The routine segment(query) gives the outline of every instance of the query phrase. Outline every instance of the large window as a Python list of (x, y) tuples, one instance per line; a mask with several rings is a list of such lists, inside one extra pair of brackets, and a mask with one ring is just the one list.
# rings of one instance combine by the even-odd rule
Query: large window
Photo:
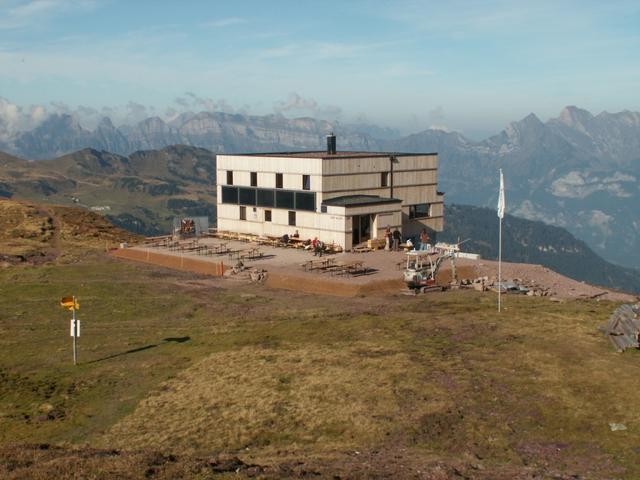
[(227, 185), (233, 185), (233, 171), (228, 171), (226, 172), (227, 180)]
[(302, 189), (305, 190), (310, 190), (311, 188), (311, 184), (310, 175), (302, 175)]
[(315, 195), (312, 193), (295, 192), (295, 209), (300, 210), (315, 211)]
[(257, 207), (277, 208), (289, 210), (295, 210), (316, 211), (316, 193), (311, 192), (269, 189), (255, 188), (251, 187), (221, 186), (221, 203)]
[(238, 204), (238, 188), (234, 187), (222, 186), (222, 203), (233, 204)]
[(283, 174), (281, 173), (276, 173), (276, 188), (280, 189), (283, 188)]
[(412, 219), (422, 218), (426, 218), (431, 216), (431, 205), (427, 203), (422, 204), (412, 205), (409, 206), (409, 218)]
[(288, 214), (288, 222), (289, 226), (296, 226), (296, 212), (294, 211), (289, 211)]
[(294, 192), (290, 191), (286, 191), (276, 191), (276, 207), (286, 209), (295, 209), (294, 196)]
[(256, 189), (252, 188), (239, 188), (239, 203), (246, 205), (256, 205)]
[(250, 172), (250, 183), (252, 187), (257, 187), (257, 172)]
[(275, 207), (275, 191), (266, 189), (257, 189), (257, 205), (265, 207)]

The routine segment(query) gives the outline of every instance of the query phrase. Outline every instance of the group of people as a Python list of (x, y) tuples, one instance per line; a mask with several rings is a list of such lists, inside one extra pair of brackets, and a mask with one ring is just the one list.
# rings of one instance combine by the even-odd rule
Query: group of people
[[(399, 251), (402, 238), (401, 233), (397, 227), (391, 230), (390, 226), (386, 226), (384, 235), (385, 237), (385, 250)], [(316, 237), (313, 238), (315, 239), (304, 242), (305, 249), (314, 251), (314, 256), (322, 256), (325, 246), (323, 242)], [(426, 229), (422, 229), (419, 238), (418, 250), (428, 250), (430, 245), (430, 238)], [(288, 234), (284, 234), (280, 239), (281, 243), (288, 244), (291, 239), (298, 239), (300, 236), (298, 230), (296, 230), (290, 237)], [(406, 242), (407, 247), (416, 249), (410, 237)]]
[[(320, 240), (316, 237), (312, 240), (307, 240), (303, 243), (305, 250), (311, 250), (314, 252), (314, 256), (322, 256), (325, 248), (325, 244)], [(291, 243), (291, 239), (299, 239), (300, 237), (298, 230), (294, 230), (296, 231), (290, 236), (288, 234), (284, 234), (280, 239), (280, 243), (287, 244)]]
[[(400, 251), (401, 235), (399, 230), (396, 226), (392, 232), (390, 226), (387, 226), (385, 230), (385, 250)], [(426, 229), (423, 228), (419, 236), (419, 241), (418, 250), (428, 250), (430, 243), (430, 238)], [(411, 239), (407, 239), (406, 245), (410, 248), (415, 248)]]

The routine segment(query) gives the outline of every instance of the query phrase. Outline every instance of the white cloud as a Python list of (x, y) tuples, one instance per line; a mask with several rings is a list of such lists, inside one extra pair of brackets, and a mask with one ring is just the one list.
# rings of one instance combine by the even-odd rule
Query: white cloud
[(19, 131), (32, 129), (44, 120), (48, 115), (46, 109), (40, 105), (33, 105), (26, 107), (19, 106), (0, 96), (0, 140), (4, 141), (8, 141), (12, 135)]
[(331, 105), (322, 106), (315, 100), (311, 98), (305, 98), (295, 92), (289, 94), (286, 100), (276, 102), (273, 107), (275, 112), (281, 114), (285, 113), (290, 113), (294, 115), (310, 115), (324, 119), (329, 119), (334, 120), (342, 114), (342, 111), (339, 107)]
[(67, 13), (73, 11), (91, 10), (99, 3), (95, 0), (27, 0), (29, 1), (6, 2), (7, 5), (4, 9), (0, 3), (0, 29), (16, 29), (29, 27), (50, 17)]

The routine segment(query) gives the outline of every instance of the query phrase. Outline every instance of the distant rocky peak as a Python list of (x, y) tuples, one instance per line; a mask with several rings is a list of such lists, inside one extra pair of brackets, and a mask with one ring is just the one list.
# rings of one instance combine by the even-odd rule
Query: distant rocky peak
[(100, 121), (96, 128), (96, 130), (114, 130), (116, 129), (111, 120), (109, 117), (105, 116)]
[(537, 134), (544, 130), (545, 126), (541, 121), (534, 113), (531, 113), (519, 121), (512, 122), (506, 127), (503, 133), (510, 139), (517, 139), (523, 136), (531, 135), (532, 134), (537, 136)]
[(82, 131), (84, 130), (76, 118), (72, 115), (64, 113), (65, 114), (53, 114), (46, 118), (37, 128), (42, 130), (49, 129), (62, 129), (76, 131)]
[(586, 130), (589, 124), (593, 122), (594, 116), (589, 111), (573, 106), (566, 106), (561, 112), (558, 120), (568, 126), (574, 128), (581, 130)]

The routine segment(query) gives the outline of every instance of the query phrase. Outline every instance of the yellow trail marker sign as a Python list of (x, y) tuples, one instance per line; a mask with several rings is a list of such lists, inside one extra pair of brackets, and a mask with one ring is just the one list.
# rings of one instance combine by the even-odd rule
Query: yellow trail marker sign
[(63, 297), (60, 301), (60, 305), (64, 308), (65, 308), (69, 310), (77, 310), (81, 307), (80, 306), (79, 302), (72, 297)]

